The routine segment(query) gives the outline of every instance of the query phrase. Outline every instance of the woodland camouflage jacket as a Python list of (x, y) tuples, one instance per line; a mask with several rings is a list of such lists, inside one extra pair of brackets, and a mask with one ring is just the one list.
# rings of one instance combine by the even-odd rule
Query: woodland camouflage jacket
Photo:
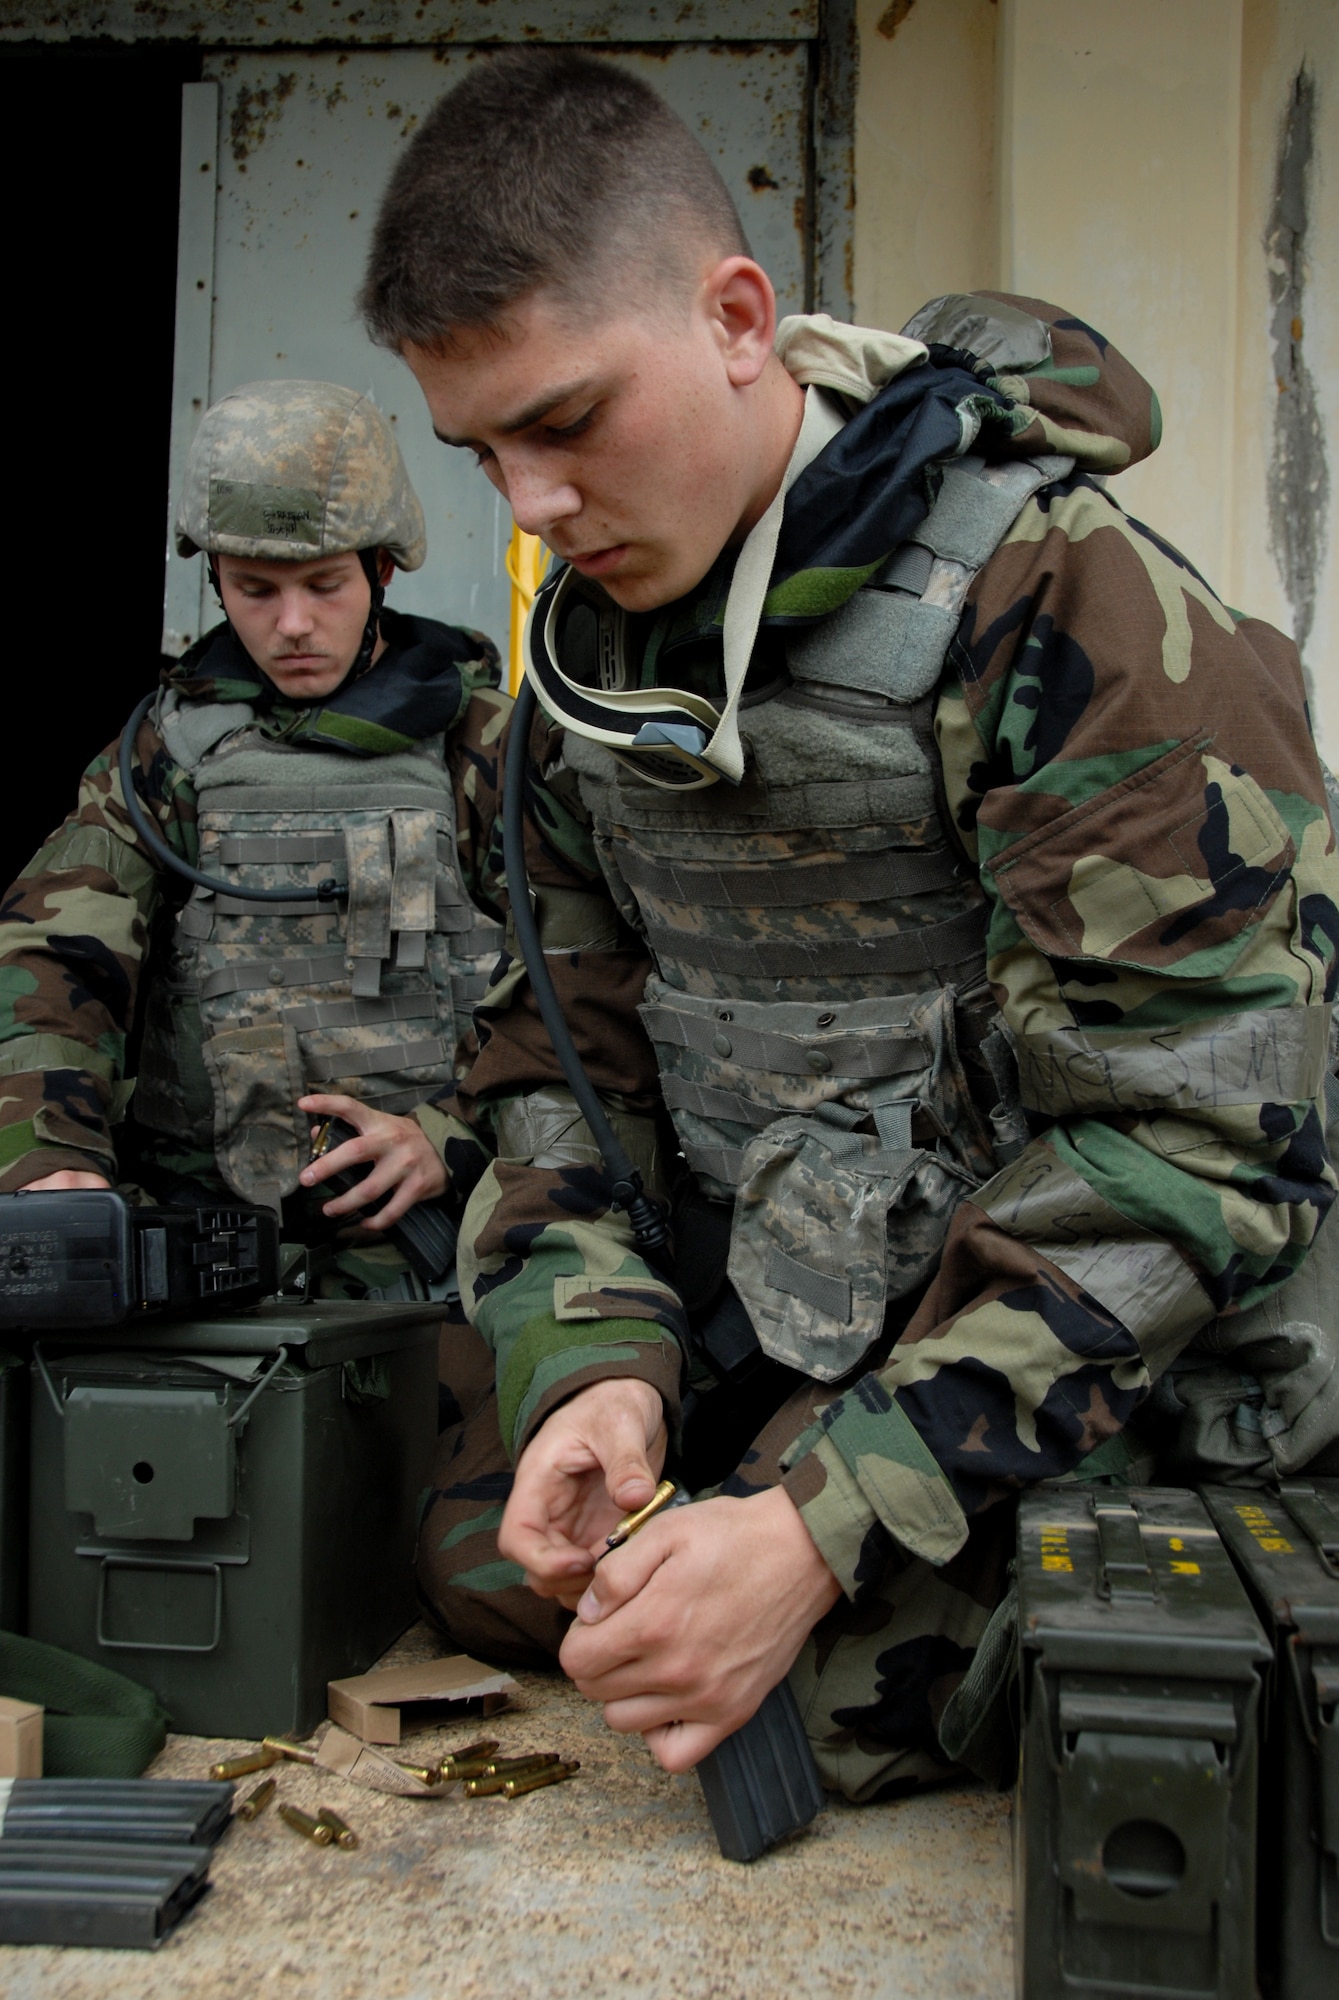
[[(1032, 1142), (956, 1212), (939, 1268), (903, 1336), (833, 1400), (788, 1453), (788, 1489), (847, 1593), (907, 1552), (942, 1563), (962, 1544), (970, 1516), (1018, 1484), (1063, 1474), (1116, 1432), (1199, 1326), (1266, 1295), (1298, 1266), (1335, 1191), (1316, 1107), (1339, 959), (1339, 872), (1294, 648), (1271, 628), (1228, 610), (1182, 556), (1122, 511), (1103, 480), (1157, 445), (1158, 406), (1146, 382), (1093, 330), (1034, 301), (1018, 302), (1051, 324), (1054, 359), (1023, 377), (981, 375), (1009, 404), (1007, 455), (1071, 454), (1077, 469), (1032, 498), (970, 589), (937, 703), (936, 728), (949, 807), (988, 898), (988, 975), (1015, 1041)], [(472, 1199), (463, 1274), (477, 1324), (496, 1350), (503, 1434), (518, 1451), (555, 1404), (601, 1376), (641, 1376), (677, 1408), (686, 1327), (675, 1290), (643, 1261), (596, 1165), (527, 1166), (518, 1148), (501, 1146)], [(644, 943), (611, 906), (601, 921), (590, 902), (567, 951), (547, 958), (594, 1082), (623, 1112), (653, 1112), (655, 1060), (636, 1013), (650, 964)], [(561, 1089), (562, 1077), (519, 963), (511, 963), (477, 1016), (482, 1049), (465, 1091), (486, 1121), (519, 1097)], [(557, 734), (539, 723), (530, 807), (544, 834), (533, 889), (597, 895), (602, 885), (591, 825)]]
[[(213, 1162), (203, 1158), (146, 1157), (131, 1115), (134, 1043), (141, 979), (151, 979), (189, 886), (149, 855), (125, 812), (118, 773), (119, 739), (88, 766), (74, 812), (43, 846), (9, 892), (0, 915), (0, 1190), (10, 1191), (61, 1169), (85, 1169), (154, 1186), (154, 1169), (209, 1183)], [(495, 814), (498, 746), (511, 702), (498, 689), (498, 655), (484, 635), (384, 611), (385, 650), (372, 669), (317, 708), (264, 700), (263, 685), (227, 626), (216, 627), (163, 675), (190, 703), (250, 701), (261, 705), (260, 732), (288, 748), (311, 746), (374, 757), (445, 730), (456, 810), (458, 853), (464, 888), (488, 916), (500, 918), (488, 848)], [(174, 852), (193, 866), (198, 862), (195, 789), (148, 720), (135, 740), (136, 791)], [(440, 1151), (465, 1141), (450, 1095), (417, 1115)]]

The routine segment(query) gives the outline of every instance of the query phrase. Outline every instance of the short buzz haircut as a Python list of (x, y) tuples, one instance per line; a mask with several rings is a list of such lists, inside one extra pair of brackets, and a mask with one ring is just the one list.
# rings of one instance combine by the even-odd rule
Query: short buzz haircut
[(436, 105), (399, 160), (382, 201), (358, 303), (373, 341), (398, 352), (408, 345), (437, 350), (449, 345), (457, 328), (499, 331), (518, 300), (543, 288), (578, 308), (623, 285), (653, 293), (687, 275), (696, 254), (750, 254), (730, 193), (698, 141), (653, 89), (614, 63), (572, 50), (508, 50), (483, 61)]

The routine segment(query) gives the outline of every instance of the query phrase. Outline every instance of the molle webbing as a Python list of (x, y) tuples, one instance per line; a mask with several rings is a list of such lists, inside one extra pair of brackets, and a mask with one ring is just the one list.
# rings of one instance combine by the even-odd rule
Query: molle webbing
[(669, 1111), (687, 1110), (706, 1120), (728, 1120), (751, 1128), (762, 1129), (777, 1115), (772, 1108), (759, 1104), (752, 1096), (741, 1092), (696, 1084), (673, 1074), (662, 1077), (662, 1096)]
[(830, 1035), (817, 1026), (811, 1033), (746, 1025), (734, 1019), (723, 1020), (717, 1012), (690, 1011), (687, 1003), (670, 1007), (648, 1002), (638, 1011), (653, 1042), (694, 1051), (704, 1057), (732, 1058), (745, 1070), (765, 1070), (784, 1075), (809, 1077), (834, 1073), (870, 1081), (923, 1069), (931, 1059), (932, 1049), (924, 1036), (897, 1022), (890, 1031)]
[(342, 982), (346, 972), (346, 955), (342, 952), (314, 957), (245, 961), (227, 965), (203, 976), (199, 986), (200, 998), (207, 999), (240, 992), (260, 990), (272, 986), (322, 986)]
[(319, 862), (343, 863), (345, 856), (345, 845), (341, 836), (333, 830), (329, 833), (295, 834), (283, 836), (230, 835), (220, 838), (217, 853), (219, 862), (224, 866), (300, 864)]
[(619, 871), (630, 887), (692, 907), (811, 907), (816, 903), (875, 900), (891, 895), (905, 897), (949, 886), (961, 877), (961, 864), (949, 849), (941, 847), (859, 855), (833, 862), (810, 862), (798, 859), (782, 870), (762, 863), (749, 867), (714, 867), (653, 859), (635, 849), (619, 854)]
[(906, 928), (884, 936), (846, 939), (816, 938), (811, 942), (798, 938), (759, 942), (701, 936), (649, 924), (646, 939), (657, 956), (728, 976), (783, 979), (923, 973), (941, 983), (963, 973), (964, 968), (981, 960), (984, 950), (987, 913), (977, 905), (943, 921)]
[(358, 1053), (342, 1051), (331, 1057), (309, 1056), (304, 1067), (314, 1081), (324, 1082), (343, 1077), (369, 1077), (407, 1069), (432, 1067), (449, 1064), (452, 1050), (442, 1038), (436, 1037), (413, 1043), (381, 1046)]
[[(817, 768), (801, 782), (770, 786), (754, 767), (737, 790), (718, 786), (709, 794), (687, 794), (677, 808), (664, 804), (665, 793), (624, 775), (608, 751), (574, 738), (564, 748), (564, 761), (580, 774), (582, 791), (597, 825), (606, 830), (614, 824), (633, 832), (662, 835), (680, 851), (679, 843), (722, 834), (749, 835), (799, 827), (829, 830), (875, 826), (886, 828), (917, 821), (936, 811), (935, 784), (928, 767), (885, 775), (873, 774), (852, 778), (831, 776), (832, 764)], [(755, 723), (758, 711), (746, 710), (745, 724)], [(691, 803), (708, 796), (712, 809)]]

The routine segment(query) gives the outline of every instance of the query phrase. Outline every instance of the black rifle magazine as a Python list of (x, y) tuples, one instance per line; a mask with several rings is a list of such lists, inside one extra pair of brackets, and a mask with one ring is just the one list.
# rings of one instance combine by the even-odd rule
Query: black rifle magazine
[(210, 1848), (229, 1826), (234, 1789), (231, 1783), (207, 1780), (70, 1778), (0, 1780), (0, 1856), (8, 1852), (11, 1842), (56, 1841), (91, 1841)]
[(6, 1839), (0, 1843), (0, 1943), (96, 1947), (157, 1948), (206, 1891), (211, 1855), (206, 1847), (178, 1844), (125, 1844), (117, 1842)]
[(752, 1862), (787, 1836), (810, 1824), (825, 1804), (818, 1772), (789, 1683), (783, 1680), (771, 1691), (754, 1715), (696, 1766), (722, 1856), (741, 1862)]
[[(436, 1283), (452, 1271), (456, 1258), (458, 1227), (450, 1212), (450, 1198), (441, 1196), (414, 1203), (386, 1233), (420, 1278), (427, 1283)], [(316, 1190), (321, 1197), (336, 1196), (352, 1191), (372, 1172), (374, 1163), (370, 1161), (332, 1175)], [(312, 1159), (317, 1159), (358, 1135), (356, 1128), (338, 1117), (326, 1119)]]

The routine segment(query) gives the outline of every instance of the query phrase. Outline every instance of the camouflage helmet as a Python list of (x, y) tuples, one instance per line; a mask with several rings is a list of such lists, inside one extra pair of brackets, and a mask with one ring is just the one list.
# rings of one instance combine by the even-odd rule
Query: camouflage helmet
[(267, 560), (310, 561), (325, 555), (382, 548), (404, 571), (419, 568), (427, 555), (423, 515), (389, 425), (370, 397), (335, 383), (286, 380), (245, 384), (208, 408), (190, 449), (175, 527), (175, 545), (183, 557), (201, 551)]

